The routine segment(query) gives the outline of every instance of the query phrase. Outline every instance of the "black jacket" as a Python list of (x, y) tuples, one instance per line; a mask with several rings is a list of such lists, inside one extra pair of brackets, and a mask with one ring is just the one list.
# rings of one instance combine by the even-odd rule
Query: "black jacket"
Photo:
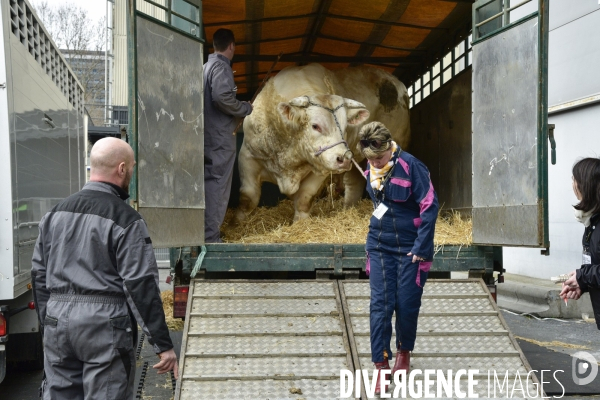
[(591, 218), (590, 225), (586, 228), (583, 236), (582, 243), (584, 250), (587, 248), (591, 256), (591, 264), (582, 265), (576, 272), (576, 278), (582, 292), (589, 292), (598, 329), (600, 329), (600, 214), (596, 214)]

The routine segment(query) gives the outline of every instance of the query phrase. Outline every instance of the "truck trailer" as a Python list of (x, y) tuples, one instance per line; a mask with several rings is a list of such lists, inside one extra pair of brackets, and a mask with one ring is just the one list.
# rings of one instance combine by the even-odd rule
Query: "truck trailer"
[[(331, 69), (362, 64), (385, 68), (407, 85), (410, 97), (411, 143), (407, 150), (428, 165), (441, 205), (471, 216), (473, 223), (473, 246), (446, 246), (435, 257), (430, 278), (426, 286), (413, 368), (477, 369), (481, 380), (494, 368), (515, 379), (526, 374), (523, 385), (544, 392), (494, 303), (493, 288), (502, 270), (501, 246), (535, 247), (549, 255), (548, 224), (548, 156), (555, 148), (547, 116), (548, 0), (455, 0), (361, 1), (327, 0), (303, 1), (129, 0), (123, 10), (127, 17), (129, 118), (128, 135), (138, 161), (131, 187), (133, 204), (147, 221), (155, 247), (171, 247), (175, 316), (185, 317), (180, 374), (174, 398), (339, 398), (341, 370), (369, 369), (368, 306), (369, 286), (364, 277), (365, 261), (364, 244), (204, 244), (202, 61), (210, 51), (210, 38), (218, 27), (232, 28), (236, 37), (236, 55), (233, 60), (239, 99), (250, 100), (276, 59), (275, 72), (286, 66), (318, 62)], [(365, 399), (369, 393), (363, 382), (351, 396)], [(452, 271), (468, 272), (469, 280), (449, 280)]]
[(42, 369), (43, 365), (42, 337), (33, 299), (30, 273), (33, 250), (38, 234), (38, 225), (43, 215), (62, 199), (79, 190), (85, 182), (85, 156), (86, 144), (84, 122), (83, 88), (29, 3), (25, 0), (11, 0), (0, 3), (0, 180), (3, 185), (0, 196), (0, 382), (4, 377), (8, 366)]

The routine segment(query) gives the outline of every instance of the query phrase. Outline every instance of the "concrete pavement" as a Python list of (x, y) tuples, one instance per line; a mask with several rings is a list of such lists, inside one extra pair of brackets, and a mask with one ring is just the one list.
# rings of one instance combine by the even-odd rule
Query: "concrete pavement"
[(498, 297), (497, 302), (499, 307), (518, 313), (529, 313), (541, 317), (585, 319), (593, 318), (593, 312), (590, 299), (587, 293), (583, 295), (581, 299), (577, 300), (569, 300), (567, 305), (559, 296), (561, 285), (555, 284), (549, 280), (533, 278), (514, 274), (504, 273), (505, 282), (497, 285), (497, 293)]

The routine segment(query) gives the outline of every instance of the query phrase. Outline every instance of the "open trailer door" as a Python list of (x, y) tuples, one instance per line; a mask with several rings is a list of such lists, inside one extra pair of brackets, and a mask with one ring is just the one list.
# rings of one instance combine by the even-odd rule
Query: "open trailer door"
[(130, 140), (137, 162), (130, 190), (133, 203), (147, 223), (155, 248), (197, 245), (204, 242), (203, 107), (202, 83), (203, 43), (201, 36), (201, 0), (176, 0), (158, 1), (128, 0), (128, 19), (129, 108), (131, 113), (128, 131)]
[(549, 247), (548, 230), (548, 169), (547, 130), (548, 0), (477, 0), (473, 6), (473, 90), (472, 96), (473, 192), (473, 242), (477, 244), (536, 247)]

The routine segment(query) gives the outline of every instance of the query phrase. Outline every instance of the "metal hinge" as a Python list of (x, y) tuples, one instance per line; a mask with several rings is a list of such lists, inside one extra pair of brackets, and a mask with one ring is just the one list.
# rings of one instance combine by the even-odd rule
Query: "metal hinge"
[(551, 148), (551, 164), (554, 165), (556, 164), (556, 144), (555, 140), (554, 135), (555, 124), (548, 124), (548, 138), (550, 142)]
[(342, 274), (343, 266), (343, 246), (341, 245), (334, 245), (334, 275), (340, 275)]
[(6, 83), (0, 83), (0, 88), (5, 89), (6, 87)]

